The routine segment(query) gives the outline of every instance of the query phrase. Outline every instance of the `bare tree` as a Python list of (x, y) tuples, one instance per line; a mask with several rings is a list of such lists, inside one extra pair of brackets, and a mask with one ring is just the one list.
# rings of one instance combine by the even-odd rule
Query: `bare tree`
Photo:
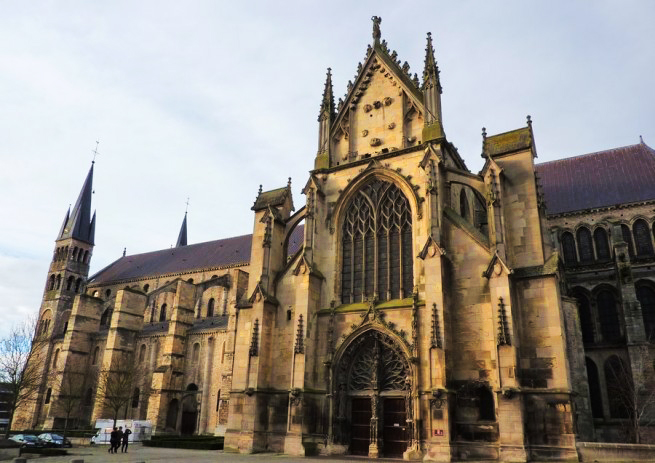
[(68, 371), (62, 374), (62, 378), (57, 390), (58, 396), (56, 404), (61, 413), (65, 415), (63, 434), (64, 439), (66, 436), (71, 416), (80, 410), (82, 403), (84, 394), (84, 390), (88, 383), (90, 376), (87, 370), (82, 371)]
[(610, 413), (612, 417), (629, 419), (629, 425), (626, 430), (630, 439), (637, 444), (641, 444), (641, 431), (643, 427), (649, 426), (655, 422), (655, 382), (652, 377), (648, 377), (642, 382), (634, 381), (630, 370), (626, 363), (617, 356), (612, 356), (605, 365), (605, 369), (610, 409)]
[(47, 370), (44, 366), (46, 361), (46, 347), (48, 342), (47, 327), (36, 336), (36, 319), (30, 319), (12, 328), (7, 336), (0, 340), (0, 381), (5, 382), (8, 390), (11, 394), (8, 405), (9, 419), (5, 433), (5, 438), (8, 438), (16, 410), (36, 400), (40, 388)]
[(138, 364), (132, 361), (124, 361), (118, 368), (102, 370), (98, 377), (98, 382), (97, 393), (106, 407), (112, 411), (112, 416), (115, 426), (120, 410), (128, 407), (134, 396), (135, 389), (139, 388), (143, 380), (143, 373)]

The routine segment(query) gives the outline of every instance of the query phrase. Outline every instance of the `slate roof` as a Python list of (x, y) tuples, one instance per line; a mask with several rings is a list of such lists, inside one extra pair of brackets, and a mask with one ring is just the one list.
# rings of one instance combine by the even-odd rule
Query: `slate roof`
[[(120, 258), (94, 275), (89, 280), (89, 284), (105, 284), (119, 281), (151, 277), (158, 275), (182, 273), (204, 269), (233, 267), (249, 265), (252, 239), (252, 235), (243, 235), (235, 237), (139, 254), (126, 256)], [(288, 255), (293, 255), (302, 245), (304, 233), (304, 225), (299, 225), (294, 230), (289, 240)]]
[(548, 215), (552, 215), (601, 207), (651, 200), (655, 200), (655, 150), (642, 143), (535, 165), (540, 178), (544, 193)]

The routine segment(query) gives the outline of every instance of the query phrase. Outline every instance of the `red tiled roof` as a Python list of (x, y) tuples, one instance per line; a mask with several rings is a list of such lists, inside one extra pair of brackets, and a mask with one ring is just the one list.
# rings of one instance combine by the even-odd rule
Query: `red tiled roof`
[[(204, 269), (244, 265), (249, 265), (251, 251), (252, 235), (240, 236), (140, 254), (122, 257), (94, 275), (89, 280), (90, 284), (105, 284), (118, 281), (175, 273), (181, 273)], [(292, 255), (301, 247), (304, 234), (304, 225), (299, 225), (294, 230), (289, 238), (288, 255)]]
[(544, 192), (548, 215), (643, 201), (655, 199), (655, 150), (642, 143), (569, 158), (536, 165), (536, 169), (540, 177)]

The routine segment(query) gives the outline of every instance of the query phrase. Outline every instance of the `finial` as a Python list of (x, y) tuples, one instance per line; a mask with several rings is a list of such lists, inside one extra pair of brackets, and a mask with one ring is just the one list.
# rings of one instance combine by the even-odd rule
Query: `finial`
[(530, 115), (527, 115), (527, 124), (530, 128), (532, 126), (532, 122), (531, 117)]
[(288, 181), (287, 188), (290, 189), (291, 189), (291, 179), (292, 181), (291, 177), (288, 177)]
[(382, 20), (380, 16), (374, 16), (370, 19), (373, 21), (373, 35), (374, 43), (377, 44), (379, 43), (381, 36), (380, 24)]
[(262, 193), (262, 183), (261, 185), (260, 183), (259, 188), (258, 194), (261, 195)]
[(190, 198), (188, 196), (186, 202), (185, 215), (186, 215), (188, 211), (189, 201)]
[(642, 136), (643, 135), (639, 135), (640, 143), (643, 144), (644, 144), (644, 142)]
[(483, 140), (486, 140), (487, 135), (486, 130), (486, 129), (484, 126), (482, 129), (482, 134)]
[(123, 253), (123, 257), (127, 256), (126, 255), (126, 247), (124, 247)]
[(96, 140), (96, 146), (94, 150), (91, 151), (94, 153), (92, 161), (92, 164), (95, 164), (95, 159), (96, 157), (99, 153), (97, 149), (99, 144), (99, 141)]

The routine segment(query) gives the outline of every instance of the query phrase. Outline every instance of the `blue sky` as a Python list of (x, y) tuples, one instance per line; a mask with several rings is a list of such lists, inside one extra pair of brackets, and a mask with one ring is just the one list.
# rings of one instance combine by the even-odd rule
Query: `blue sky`
[(253, 216), (250, 210), (260, 182), (266, 190), (286, 185), (287, 177), (292, 176), (296, 206), (305, 202), (300, 191), (313, 164), (317, 143), (317, 117), (327, 66), (332, 68), (336, 97), (342, 96), (371, 40), (371, 15), (382, 16), (382, 37), (421, 76), (427, 31), (433, 32), (443, 87), (443, 114), (446, 133), (474, 173), (481, 167), (481, 128), (492, 134), (524, 126), (527, 114), (531, 114), (540, 162), (637, 143), (641, 134), (648, 145), (655, 146), (655, 28), (655, 1), (433, 1), (233, 2), (192, 0), (184, 2), (160, 1), (127, 2), (4, 1), (0, 21), (0, 186), (0, 297), (1, 335), (12, 324), (38, 310), (57, 231), (69, 204), (74, 203), (90, 164), (96, 140), (100, 140), (94, 183), (94, 206), (98, 214), (92, 273), (121, 256), (124, 246), (130, 254), (169, 247), (175, 241), (189, 196), (189, 243), (251, 233)]

